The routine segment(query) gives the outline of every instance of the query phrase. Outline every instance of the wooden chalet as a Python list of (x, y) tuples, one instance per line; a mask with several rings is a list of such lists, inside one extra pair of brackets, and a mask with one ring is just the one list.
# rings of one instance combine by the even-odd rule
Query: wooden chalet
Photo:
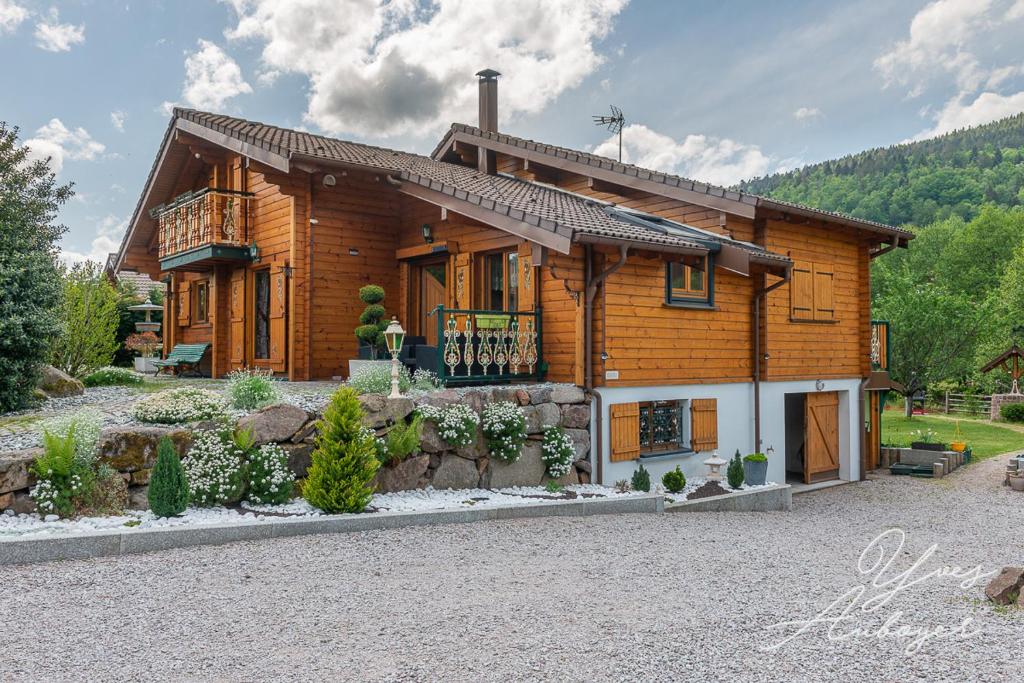
[(429, 157), (324, 137), (227, 116), (176, 108), (115, 263), (116, 270), (136, 270), (166, 282), (164, 352), (181, 343), (210, 343), (204, 369), (215, 378), (242, 366), (266, 367), (293, 381), (343, 376), (359, 351), (353, 332), (363, 307), (356, 293), (366, 283), (383, 286), (389, 315), (397, 315), (411, 336), (405, 361), (443, 374), (450, 384), (544, 380), (579, 384), (593, 392), (592, 457), (598, 482), (627, 478), (640, 459), (655, 476), (680, 464), (689, 475), (702, 473), (707, 452), (768, 450), (770, 479), (856, 478), (877, 459), (881, 392), (887, 387), (880, 329), (869, 318), (869, 263), (877, 254), (906, 245), (913, 235), (898, 228), (732, 191), (497, 132), (497, 72), (480, 72), (480, 126), (454, 125)]

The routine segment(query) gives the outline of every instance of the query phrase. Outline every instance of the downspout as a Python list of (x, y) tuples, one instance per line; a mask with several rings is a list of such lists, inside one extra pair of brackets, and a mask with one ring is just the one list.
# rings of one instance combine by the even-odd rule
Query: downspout
[(314, 257), (315, 253), (313, 231), (316, 221), (313, 215), (313, 202), (314, 176), (310, 172), (308, 195), (306, 211), (307, 227), (307, 253), (306, 302), (304, 317), (307, 324), (306, 333), (306, 375), (309, 379), (313, 379), (312, 354), (312, 342), (310, 333), (312, 329), (312, 307), (315, 300), (314, 295), (315, 280), (314, 275)]
[(768, 293), (789, 282), (791, 269), (787, 268), (785, 274), (781, 280), (768, 287), (759, 288), (753, 302), (753, 344), (754, 366), (753, 380), (754, 388), (754, 417), (755, 443), (754, 452), (761, 453), (760, 389), (761, 362), (762, 358), (761, 349), (760, 316), (761, 302), (766, 299)]
[(859, 480), (863, 481), (866, 480), (867, 433), (864, 413), (865, 407), (865, 387), (869, 378), (863, 378), (859, 384), (858, 395), (858, 410), (860, 437), (860, 457)]

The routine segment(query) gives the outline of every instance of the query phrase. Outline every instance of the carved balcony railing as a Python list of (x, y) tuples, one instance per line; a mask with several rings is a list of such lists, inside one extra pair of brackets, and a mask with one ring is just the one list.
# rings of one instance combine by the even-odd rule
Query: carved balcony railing
[(542, 349), (541, 311), (515, 312), (462, 309), (448, 309), (439, 305), (434, 312), (438, 327), (437, 364), (439, 376), (450, 385), (476, 383), (539, 380), (543, 378), (545, 365)]
[(888, 370), (890, 365), (890, 349), (889, 321), (874, 320), (871, 324), (870, 349), (870, 355), (871, 365), (873, 370)]
[(166, 205), (162, 204), (150, 210), (150, 214), (158, 223), (159, 259), (167, 257), (201, 247), (215, 245), (244, 247), (249, 242), (252, 219), (252, 193), (213, 188), (182, 194)]

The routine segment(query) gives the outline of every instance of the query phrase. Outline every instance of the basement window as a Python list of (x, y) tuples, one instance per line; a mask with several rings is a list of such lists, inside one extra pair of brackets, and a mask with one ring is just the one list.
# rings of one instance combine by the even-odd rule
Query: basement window
[(713, 262), (709, 257), (705, 256), (695, 263), (672, 262), (666, 266), (666, 302), (670, 304), (693, 304), (709, 306), (713, 304)]
[(673, 400), (669, 401), (652, 401), (639, 403), (639, 440), (641, 457), (661, 454), (671, 452), (689, 451), (689, 438), (685, 400)]

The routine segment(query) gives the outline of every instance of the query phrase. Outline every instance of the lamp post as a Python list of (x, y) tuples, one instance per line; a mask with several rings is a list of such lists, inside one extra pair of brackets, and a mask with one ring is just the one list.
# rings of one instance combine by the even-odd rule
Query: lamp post
[(384, 332), (386, 343), (392, 358), (391, 379), (391, 392), (388, 398), (401, 398), (399, 379), (399, 363), (398, 356), (404, 340), (405, 331), (399, 323), (397, 317), (393, 317), (392, 320)]

